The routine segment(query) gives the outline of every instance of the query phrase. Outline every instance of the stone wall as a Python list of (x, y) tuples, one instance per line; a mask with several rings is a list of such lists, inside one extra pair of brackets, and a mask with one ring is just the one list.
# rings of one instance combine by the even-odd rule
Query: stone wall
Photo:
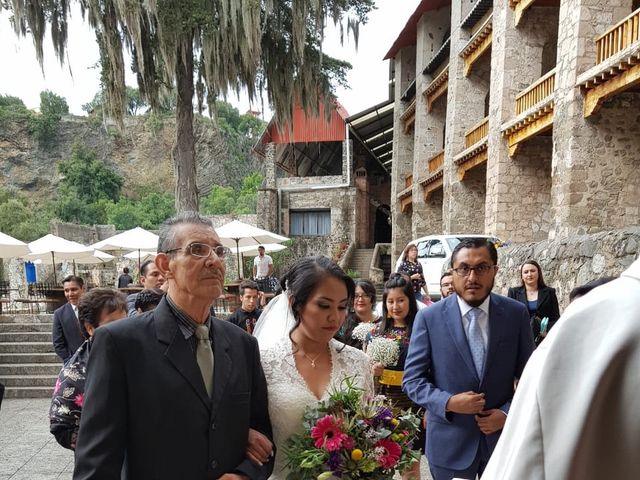
[(85, 245), (90, 245), (110, 237), (116, 234), (116, 230), (114, 225), (97, 225), (91, 226), (60, 222), (51, 222), (50, 227), (50, 233), (65, 239), (81, 243)]
[(595, 279), (608, 276), (617, 276), (623, 271), (637, 258), (640, 251), (640, 227), (630, 227), (619, 230), (602, 232), (589, 235), (578, 235), (556, 240), (546, 240), (541, 242), (520, 244), (508, 248), (504, 247), (498, 250), (500, 269), (496, 278), (495, 292), (506, 295), (508, 287), (520, 285), (519, 268), (528, 259), (535, 259), (541, 266), (546, 284), (556, 289), (561, 308), (567, 307), (569, 292), (574, 288)]

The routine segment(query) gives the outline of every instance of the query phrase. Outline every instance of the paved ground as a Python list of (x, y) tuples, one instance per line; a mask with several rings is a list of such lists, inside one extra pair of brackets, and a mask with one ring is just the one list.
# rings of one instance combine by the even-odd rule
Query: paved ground
[[(60, 447), (49, 432), (48, 410), (50, 403), (50, 399), (5, 399), (0, 410), (0, 480), (71, 480), (73, 468), (73, 452)], [(423, 458), (422, 465), (422, 480), (432, 480), (427, 471), (426, 463)]]
[(65, 449), (60, 446), (49, 432), (48, 410), (50, 403), (50, 399), (5, 399), (0, 410), (0, 480), (70, 480), (72, 476), (73, 462), (73, 452)]

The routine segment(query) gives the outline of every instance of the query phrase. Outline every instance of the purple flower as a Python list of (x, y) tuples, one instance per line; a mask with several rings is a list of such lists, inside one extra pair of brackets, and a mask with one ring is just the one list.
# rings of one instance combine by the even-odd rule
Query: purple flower
[(330, 453), (329, 458), (327, 462), (328, 467), (337, 475), (339, 476), (338, 471), (340, 468), (342, 464), (342, 458), (339, 452), (338, 451), (334, 451)]
[(388, 408), (384, 407), (380, 407), (379, 411), (378, 412), (374, 418), (374, 422), (378, 423), (393, 418), (393, 414), (392, 413)]

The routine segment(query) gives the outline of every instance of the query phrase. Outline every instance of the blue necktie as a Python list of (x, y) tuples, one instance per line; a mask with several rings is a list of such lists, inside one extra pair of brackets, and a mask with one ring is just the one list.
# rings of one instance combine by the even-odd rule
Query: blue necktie
[(485, 346), (480, 326), (478, 320), (480, 314), (482, 310), (478, 308), (473, 308), (466, 314), (469, 321), (468, 330), (468, 342), (475, 367), (479, 378), (482, 378), (484, 364), (485, 350)]

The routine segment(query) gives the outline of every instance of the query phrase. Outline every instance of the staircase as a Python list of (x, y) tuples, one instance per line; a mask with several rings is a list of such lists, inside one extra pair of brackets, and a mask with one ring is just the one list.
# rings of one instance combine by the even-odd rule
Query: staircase
[(369, 270), (371, 262), (373, 255), (373, 249), (357, 249), (353, 251), (351, 259), (347, 268), (358, 273), (357, 278), (364, 279), (369, 279)]
[(20, 315), (16, 318), (10, 315), (0, 316), (0, 382), (6, 385), (5, 398), (44, 398), (51, 397), (56, 380), (62, 366), (62, 362), (54, 352), (51, 338), (52, 324), (52, 315)]

